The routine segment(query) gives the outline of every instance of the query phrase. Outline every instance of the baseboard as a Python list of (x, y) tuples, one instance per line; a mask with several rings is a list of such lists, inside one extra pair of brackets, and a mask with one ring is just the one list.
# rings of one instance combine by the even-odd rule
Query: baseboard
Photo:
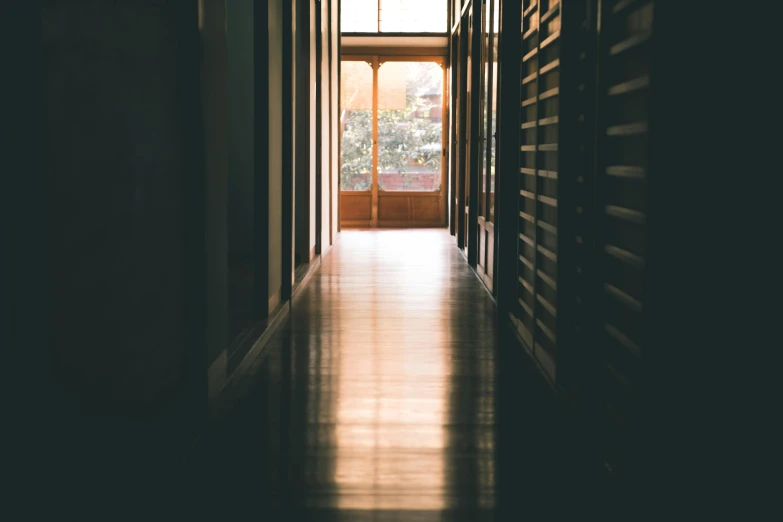
[(294, 286), (291, 299), (281, 302), (281, 289), (277, 290), (269, 300), (270, 307), (276, 302), (275, 307), (271, 309), (268, 317), (258, 323), (246, 337), (241, 346), (236, 348), (235, 352), (237, 356), (231, 358), (227, 357), (227, 349), (220, 354), (209, 370), (210, 380), (209, 414), (211, 419), (219, 416), (224, 404), (230, 404), (233, 398), (243, 393), (245, 389), (252, 381), (252, 377), (267, 355), (266, 347), (270, 339), (289, 315), (293, 303), (311, 280), (321, 263), (322, 256), (318, 255), (309, 263), (305, 274), (298, 283)]
[(318, 255), (308, 264), (304, 276), (297, 283), (296, 280), (292, 292), (291, 302), (293, 302), (301, 293), (304, 287), (308, 284), (316, 270), (320, 267), (323, 255)]
[[(238, 381), (242, 379), (243, 375), (249, 373), (262, 362), (266, 354), (264, 349), (272, 336), (287, 317), (290, 311), (290, 302), (287, 301), (278, 305), (269, 315), (266, 319), (257, 325), (243, 343), (244, 347), (237, 347), (236, 352), (240, 354), (241, 359), (227, 357), (227, 350), (223, 351), (210, 369), (210, 373), (217, 372), (216, 365), (221, 365), (224, 374), (224, 380), (220, 386), (210, 390), (208, 408), (210, 417), (214, 417), (219, 411), (222, 404), (226, 402), (228, 390), (235, 388)], [(214, 384), (219, 383), (213, 380)]]

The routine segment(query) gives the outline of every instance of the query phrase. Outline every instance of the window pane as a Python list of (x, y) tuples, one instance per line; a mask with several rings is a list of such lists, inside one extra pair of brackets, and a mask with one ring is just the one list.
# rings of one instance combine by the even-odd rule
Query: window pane
[(372, 120), (373, 72), (370, 64), (358, 61), (342, 61), (341, 66), (341, 110), (340, 119), (341, 141), (341, 191), (363, 191), (371, 189), (372, 175)]
[(341, 32), (378, 32), (378, 5), (376, 0), (341, 0)]
[(378, 167), (379, 189), (389, 191), (438, 191), (441, 184), (442, 124), (443, 70), (438, 64), (431, 62), (385, 62), (378, 71), (378, 121), (379, 163)]
[(443, 0), (380, 0), (380, 32), (447, 32), (447, 1)]
[(486, 158), (486, 154), (489, 149), (491, 136), (486, 127), (489, 123), (488, 114), (489, 90), (489, 35), (490, 33), (489, 6), (485, 3), (482, 7), (482, 17), (485, 23), (483, 28), (482, 35), (481, 57), (483, 66), (483, 75), (481, 79), (482, 93), (480, 100), (481, 122), (482, 127), (481, 132), (483, 138), (480, 142), (480, 147), (479, 156), (481, 159), (481, 175), (479, 205), (479, 216), (487, 217), (487, 186), (488, 176)]
[(497, 142), (494, 137), (496, 133), (497, 125), (498, 78), (498, 64), (499, 42), (498, 34), (499, 26), (499, 0), (492, 0), (493, 4), (493, 39), (492, 43), (493, 53), (493, 59), (492, 63), (493, 73), (493, 79), (491, 88), (493, 96), (491, 112), (492, 124), (492, 135), (490, 157), (489, 220), (495, 222), (495, 187), (496, 165), (496, 156)]

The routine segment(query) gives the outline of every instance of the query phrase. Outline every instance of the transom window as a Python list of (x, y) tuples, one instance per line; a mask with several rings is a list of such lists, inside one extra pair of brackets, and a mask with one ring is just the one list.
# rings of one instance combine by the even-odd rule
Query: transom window
[(358, 32), (363, 33), (397, 32), (412, 33), (447, 33), (447, 20), (448, 0), (341, 0), (341, 32), (346, 33)]

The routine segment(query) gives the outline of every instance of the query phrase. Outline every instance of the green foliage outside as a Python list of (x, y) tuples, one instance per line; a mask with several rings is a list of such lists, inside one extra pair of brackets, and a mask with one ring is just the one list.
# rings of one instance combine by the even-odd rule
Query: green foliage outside
[[(443, 87), (425, 67), (439, 67), (433, 64), (413, 63), (409, 65), (405, 110), (381, 110), (378, 114), (379, 148), (379, 173), (440, 172), (442, 136), (442, 123), (429, 117), (434, 107), (440, 115), (440, 95)], [(363, 178), (359, 183), (353, 175), (370, 173), (372, 168), (372, 110), (350, 110), (345, 112), (342, 142), (342, 156), (341, 181), (343, 187), (350, 187), (354, 190), (367, 190), (371, 189), (369, 177)], [(436, 96), (418, 94), (434, 92)]]

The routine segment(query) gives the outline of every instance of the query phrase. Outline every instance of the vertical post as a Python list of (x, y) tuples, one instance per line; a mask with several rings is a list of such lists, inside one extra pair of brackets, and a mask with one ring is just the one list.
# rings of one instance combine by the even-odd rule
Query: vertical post
[(466, 178), (467, 170), (466, 166), (467, 152), (467, 142), (466, 138), (467, 130), (467, 96), (468, 90), (467, 83), (469, 79), (468, 70), (468, 62), (469, 36), (467, 15), (461, 17), (458, 33), (458, 90), (456, 98), (457, 104), (457, 117), (456, 140), (455, 144), (457, 167), (455, 191), (455, 216), (458, 248), (463, 248), (467, 247), (465, 209), (467, 202), (465, 193), (467, 185)]
[(372, 117), (372, 180), (371, 225), (374, 229), (378, 227), (378, 85), (379, 59), (377, 55), (372, 57), (373, 80)]
[(449, 201), (449, 192), (447, 183), (449, 171), (446, 152), (449, 141), (449, 132), (448, 101), (450, 98), (450, 93), (448, 81), (448, 69), (446, 60), (439, 60), (438, 63), (442, 70), (442, 82), (441, 98), (442, 106), (441, 110), (442, 126), (441, 155), (441, 174), (439, 204), (442, 226), (448, 226), (447, 217), (447, 208)]
[(474, 0), (471, 13), (472, 19), (470, 32), (471, 44), (471, 58), (470, 77), (471, 89), (469, 113), (470, 128), (468, 134), (470, 138), (468, 145), (469, 149), (467, 170), (469, 175), (468, 204), (467, 242), (468, 250), (468, 261), (471, 266), (476, 266), (478, 259), (478, 218), (479, 172), (481, 164), (479, 156), (480, 124), (481, 71), (482, 63), (481, 57), (482, 29), (482, 22), (481, 18), (483, 2), (479, 0)]
[(283, 10), (283, 75), (282, 98), (283, 114), (282, 122), (283, 140), (282, 147), (283, 151), (282, 216), (282, 275), (281, 300), (285, 301), (291, 298), (293, 285), (293, 266), (294, 202), (293, 198), (294, 190), (295, 161), (294, 154), (294, 136), (295, 130), (294, 119), (296, 114), (295, 105), (295, 97), (293, 92), (296, 76), (296, 69), (294, 49), (296, 14), (296, 0)]
[(449, 97), (451, 104), (449, 114), (450, 123), (449, 146), (449, 189), (448, 193), (449, 225), (451, 235), (456, 237), (457, 231), (457, 205), (456, 201), (457, 175), (457, 159), (459, 150), (457, 140), (457, 131), (458, 99), (457, 95), (459, 91), (458, 75), (459, 67), (459, 45), (458, 30), (450, 35), (450, 82)]
[(324, 77), (323, 73), (323, 21), (321, 0), (316, 0), (315, 17), (315, 46), (316, 76), (316, 109), (315, 124), (316, 132), (315, 155), (316, 159), (315, 164), (315, 224), (315, 252), (320, 255), (323, 251), (323, 236), (322, 232), (323, 222), (323, 161), (324, 141), (325, 137), (323, 131), (323, 114), (324, 106), (322, 99)]

